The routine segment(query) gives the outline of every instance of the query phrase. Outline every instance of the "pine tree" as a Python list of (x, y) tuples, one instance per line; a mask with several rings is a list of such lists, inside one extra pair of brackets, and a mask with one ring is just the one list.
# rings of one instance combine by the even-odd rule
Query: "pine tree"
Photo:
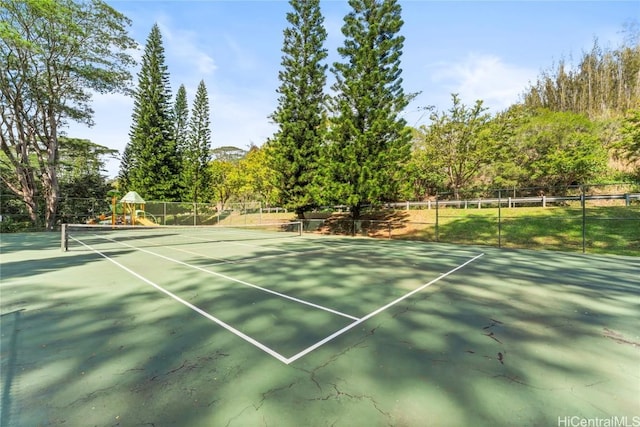
[(126, 192), (128, 188), (131, 188), (131, 182), (130, 171), (134, 168), (133, 164), (134, 160), (134, 156), (132, 152), (132, 147), (130, 143), (126, 145), (120, 160), (120, 165), (118, 174), (117, 181), (118, 188), (122, 191)]
[[(137, 191), (143, 198), (151, 200), (177, 200), (179, 196), (179, 185), (180, 165), (176, 146), (169, 80), (160, 30), (156, 23), (152, 29), (146, 43), (140, 72), (138, 74), (138, 87), (134, 93), (134, 109), (132, 115), (132, 123), (129, 134), (130, 140), (125, 150), (127, 163), (121, 165), (120, 177), (128, 177), (129, 186), (122, 191)], [(121, 169), (128, 166), (129, 170)]]
[(185, 191), (184, 198), (191, 202), (199, 202), (208, 201), (210, 193), (210, 186), (211, 180), (209, 168), (209, 164), (211, 160), (211, 145), (210, 112), (207, 90), (204, 81), (201, 81), (197, 89), (192, 110), (188, 135), (183, 153), (183, 171)]
[(290, 26), (284, 30), (282, 69), (279, 73), (280, 86), (277, 91), (280, 95), (278, 107), (271, 117), (280, 128), (269, 143), (272, 167), (277, 171), (277, 181), (285, 206), (294, 209), (300, 218), (304, 211), (316, 204), (314, 186), (318, 173), (321, 147), (324, 140), (326, 121), (324, 86), (326, 82), (326, 65), (321, 62), (327, 57), (327, 50), (323, 47), (327, 34), (323, 26), (324, 18), (321, 13), (318, 0), (291, 0), (290, 4), (293, 10), (286, 15)]
[(186, 89), (183, 83), (177, 91), (175, 101), (173, 108), (174, 126), (174, 136), (176, 143), (177, 156), (181, 164), (181, 168), (180, 185), (182, 198), (184, 198), (184, 190), (187, 186), (185, 174), (184, 153), (187, 148), (189, 133), (189, 113)]
[(380, 203), (394, 198), (397, 193), (401, 166), (410, 156), (410, 134), (405, 121), (399, 115), (409, 102), (402, 88), (400, 61), (404, 39), (399, 33), (403, 24), (401, 17), (401, 6), (394, 0), (348, 0), (353, 10), (345, 17), (342, 31), (345, 37), (344, 46), (337, 50), (345, 62), (335, 62), (332, 70), (337, 78), (333, 88), (337, 94), (332, 105), (335, 116), (332, 120), (331, 139), (328, 165), (330, 172), (328, 183), (334, 184), (330, 190), (338, 203), (348, 204), (355, 218), (359, 217), (363, 205)]
[(174, 124), (174, 133), (177, 149), (180, 153), (184, 148), (187, 144), (189, 120), (189, 111), (186, 90), (184, 84), (182, 84), (177, 91), (173, 110)]

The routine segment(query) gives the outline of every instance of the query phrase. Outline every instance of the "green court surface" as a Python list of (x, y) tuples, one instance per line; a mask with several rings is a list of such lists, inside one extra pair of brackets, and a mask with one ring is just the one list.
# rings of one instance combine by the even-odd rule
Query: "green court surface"
[(617, 425), (640, 426), (640, 258), (518, 250), (305, 234), (231, 238), (203, 228), (186, 235), (169, 228), (146, 233), (86, 233), (70, 239), (68, 252), (60, 250), (60, 236), (54, 233), (8, 234), (0, 235), (1, 426), (453, 426), (542, 426)]

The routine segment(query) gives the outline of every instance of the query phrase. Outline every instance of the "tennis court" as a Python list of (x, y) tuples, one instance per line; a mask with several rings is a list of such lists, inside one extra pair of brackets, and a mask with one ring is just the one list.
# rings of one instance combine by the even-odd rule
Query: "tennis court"
[(613, 420), (640, 426), (640, 261), (637, 257), (601, 256), (307, 234), (296, 224), (225, 229), (221, 227), (145, 228), (71, 227), (65, 238), (53, 233), (1, 235), (1, 425), (246, 426), (444, 426), (477, 425), (569, 426), (585, 420)]

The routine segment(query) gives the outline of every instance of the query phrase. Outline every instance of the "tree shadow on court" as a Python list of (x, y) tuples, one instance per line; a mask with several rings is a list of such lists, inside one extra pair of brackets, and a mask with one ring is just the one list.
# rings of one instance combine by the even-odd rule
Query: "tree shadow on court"
[[(550, 425), (566, 414), (590, 417), (616, 414), (637, 415), (636, 398), (639, 386), (636, 367), (639, 358), (637, 334), (633, 332), (638, 320), (637, 307), (639, 292), (637, 281), (638, 260), (608, 258), (596, 259), (544, 253), (536, 254), (503, 251), (498, 262), (477, 262), (377, 318), (371, 319), (366, 330), (341, 338), (340, 342), (350, 340), (355, 344), (343, 355), (354, 363), (342, 367), (356, 366), (361, 375), (351, 375), (357, 381), (346, 381), (329, 369), (308, 368), (318, 383), (329, 385), (317, 397), (338, 400), (345, 396), (370, 399), (389, 424), (418, 425)], [(606, 268), (616, 265), (615, 280)]]
[[(329, 240), (325, 249), (302, 257), (282, 254), (246, 262), (217, 265), (202, 257), (185, 258), (186, 262), (317, 302), (362, 317), (416, 287), (444, 274), (484, 250), (486, 255), (287, 365), (138, 279), (94, 254), (101, 263), (85, 259), (54, 267), (39, 266), (31, 278), (20, 274), (3, 284), (3, 306), (23, 310), (9, 335), (11, 316), (2, 318), (3, 373), (13, 372), (1, 403), (10, 409), (9, 422), (15, 425), (145, 425), (234, 426), (267, 425), (289, 426), (543, 425), (556, 424), (558, 416), (634, 415), (632, 393), (637, 390), (638, 265), (636, 258), (584, 256), (549, 252), (499, 250), (362, 239)], [(131, 255), (131, 262), (140, 263), (137, 272), (154, 280), (189, 303), (208, 306), (206, 311), (242, 325), (278, 314), (276, 305), (254, 304), (242, 294), (244, 287), (188, 268), (179, 277), (165, 260), (155, 265)], [(316, 322), (311, 309), (295, 314), (296, 320), (318, 338), (335, 332)], [(272, 328), (253, 336), (260, 341), (269, 333), (289, 334), (294, 341), (300, 331)], [(285, 248), (313, 244), (293, 240)], [(58, 272), (70, 272), (63, 283)], [(332, 253), (340, 244), (349, 248)]]
[[(292, 426), (297, 416), (314, 414), (323, 420), (316, 425), (341, 424), (341, 420), (367, 420), (366, 425), (503, 425), (515, 422), (520, 425), (548, 425), (567, 413), (589, 416), (622, 413), (633, 415), (634, 402), (627, 398), (611, 398), (612, 392), (631, 395), (638, 391), (629, 377), (638, 358), (633, 356), (639, 344), (632, 332), (638, 318), (632, 302), (638, 295), (636, 262), (632, 259), (497, 250), (493, 261), (475, 263), (339, 337), (292, 365), (308, 376), (277, 380), (265, 397), (244, 408), (260, 407), (274, 422)], [(367, 306), (388, 302), (383, 293), (366, 292), (367, 283), (359, 282), (344, 262), (324, 259), (313, 266), (341, 296), (338, 305)], [(268, 280), (302, 283), (310, 272), (295, 266), (299, 261), (282, 259), (280, 266), (247, 265)], [(260, 418), (241, 412), (237, 424), (256, 422)], [(390, 261), (388, 267), (396, 273), (395, 280), (402, 281), (406, 273)], [(604, 401), (607, 410), (593, 410)], [(616, 266), (615, 277), (608, 270), (612, 264)], [(374, 282), (371, 275), (364, 282)], [(446, 258), (445, 248), (439, 257)], [(417, 274), (413, 269), (406, 276)]]
[[(59, 255), (55, 255), (48, 258), (41, 258), (30, 260), (26, 260), (3, 262), (1, 266), (3, 280), (9, 280), (24, 277), (33, 277), (39, 275), (63, 270), (66, 268), (70, 268), (97, 262), (102, 260), (93, 253), (78, 254), (71, 256), (59, 251)], [(110, 256), (125, 256), (133, 252), (133, 249), (125, 250), (110, 251)]]
[(30, 233), (0, 233), (0, 253), (7, 254), (19, 251), (30, 250), (42, 250), (60, 247), (60, 233), (52, 232), (34, 232)]
[[(511, 251), (496, 251), (494, 260), (473, 264), (341, 336), (292, 365), (309, 376), (277, 381), (266, 398), (253, 403), (271, 414), (280, 414), (273, 421), (292, 420), (301, 415), (315, 414), (322, 418), (316, 425), (459, 425), (549, 425), (565, 414), (588, 417), (618, 414), (636, 415), (634, 398), (639, 384), (631, 376), (638, 360), (637, 341), (633, 333), (638, 316), (633, 307), (638, 295), (636, 262), (632, 259)], [(246, 415), (237, 422), (258, 422), (258, 416)], [(358, 300), (358, 293), (345, 291), (344, 299)], [(617, 267), (615, 278), (608, 269), (613, 264)], [(360, 302), (366, 302), (366, 292), (360, 292)]]

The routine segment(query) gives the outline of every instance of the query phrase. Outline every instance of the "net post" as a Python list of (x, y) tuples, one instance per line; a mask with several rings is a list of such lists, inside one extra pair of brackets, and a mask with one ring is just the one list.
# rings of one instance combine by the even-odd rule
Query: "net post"
[(67, 224), (63, 223), (61, 227), (61, 251), (65, 252), (68, 251), (68, 235)]

